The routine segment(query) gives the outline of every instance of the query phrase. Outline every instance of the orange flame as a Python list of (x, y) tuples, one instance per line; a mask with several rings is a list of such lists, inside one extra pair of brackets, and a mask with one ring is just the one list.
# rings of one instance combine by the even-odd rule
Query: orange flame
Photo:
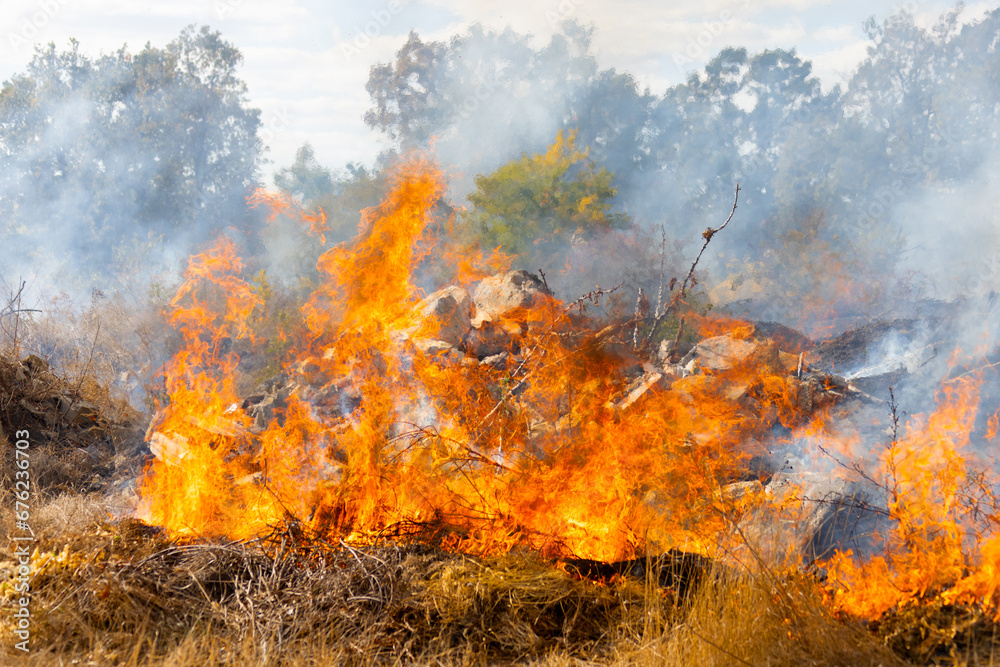
[[(478, 552), (501, 552), (522, 544), (552, 555), (572, 554), (607, 559), (632, 557), (650, 545), (708, 551), (726, 524), (716, 501), (720, 486), (733, 479), (748, 451), (741, 444), (765, 433), (775, 419), (796, 422), (795, 389), (777, 363), (752, 364), (677, 380), (660, 373), (646, 377), (645, 393), (626, 386), (622, 357), (605, 347), (599, 332), (580, 327), (554, 299), (543, 299), (506, 324), (518, 331), (519, 363), (498, 367), (437, 359), (419, 350), (420, 337), (435, 337), (438, 324), (419, 312), (411, 274), (426, 253), (427, 226), (444, 188), (440, 171), (423, 158), (413, 157), (392, 176), (393, 189), (380, 207), (364, 212), (361, 236), (352, 244), (326, 250), (317, 263), (323, 281), (303, 307), (307, 330), (286, 368), (299, 385), (282, 414), (254, 434), (231, 385), (237, 359), (210, 354), (202, 342), (244, 332), (255, 301), (229, 245), (221, 243), (211, 252), (194, 258), (174, 305), (173, 321), (183, 326), (185, 347), (167, 369), (169, 402), (161, 407), (152, 438), (160, 455), (143, 480), (144, 517), (179, 533), (250, 535), (292, 518), (318, 532), (360, 539), (387, 532), (440, 531), (451, 545)], [(768, 419), (752, 419), (726, 388), (735, 382), (753, 388), (755, 409), (767, 412)], [(229, 295), (216, 311), (195, 297), (203, 292)], [(736, 320), (722, 327), (745, 337), (751, 332)], [(288, 202), (259, 193), (256, 200), (281, 208)], [(479, 277), (469, 265), (455, 271), (469, 280)]]
[(890, 443), (881, 460), (883, 472), (879, 480), (888, 492), (888, 513), (896, 524), (888, 536), (885, 552), (859, 564), (850, 553), (838, 553), (827, 563), (830, 587), (836, 609), (861, 617), (875, 619), (890, 609), (907, 602), (940, 596), (945, 601), (991, 605), (996, 612), (998, 581), (996, 569), (998, 549), (996, 505), (991, 485), (965, 453), (975, 423), (982, 377), (973, 375), (954, 378), (941, 386), (936, 409), (928, 416), (916, 415), (907, 426), (905, 434), (898, 442)]
[(252, 208), (265, 207), (268, 211), (268, 222), (274, 222), (280, 214), (292, 216), (302, 221), (307, 227), (307, 233), (318, 239), (321, 245), (326, 245), (326, 238), (325, 234), (328, 230), (326, 212), (321, 207), (313, 211), (306, 211), (289, 195), (267, 191), (262, 188), (257, 188), (247, 199), (247, 205)]
[(171, 303), (173, 310), (170, 320), (182, 336), (183, 346), (164, 368), (168, 401), (160, 406), (155, 422), (156, 433), (150, 447), (160, 453), (142, 479), (141, 517), (181, 534), (227, 533), (240, 538), (253, 534), (259, 525), (281, 517), (255, 486), (240, 482), (253, 472), (244, 450), (249, 446), (248, 417), (239, 410), (234, 380), (238, 358), (229, 350), (232, 339), (251, 335), (246, 322), (258, 300), (250, 285), (238, 277), (242, 264), (231, 241), (221, 238), (210, 251), (192, 257), (183, 283)]
[[(725, 488), (746, 473), (745, 460), (758, 452), (776, 424), (818, 437), (840, 437), (835, 450), (856, 457), (861, 442), (832, 434), (830, 411), (814, 411), (805, 379), (796, 377), (803, 358), (754, 339), (754, 326), (738, 320), (689, 316), (690, 327), (704, 335), (724, 335), (753, 352), (721, 369), (707, 365), (692, 375), (660, 366), (637, 378), (622, 370), (635, 364), (632, 351), (607, 332), (545, 294), (503, 322), (510, 348), (487, 363), (436, 342), (444, 324), (422, 309), (414, 276), (427, 267), (444, 183), (440, 170), (421, 155), (404, 160), (390, 177), (393, 188), (379, 207), (365, 211), (357, 240), (325, 251), (317, 263), (322, 282), (302, 306), (305, 324), (284, 364), (291, 396), (262, 427), (241, 409), (235, 383), (239, 360), (231, 351), (232, 340), (252, 336), (248, 323), (260, 300), (240, 274), (243, 266), (227, 240), (192, 258), (170, 316), (184, 344), (165, 369), (167, 398), (161, 401), (149, 441), (157, 456), (142, 479), (142, 517), (177, 534), (249, 537), (291, 522), (326, 537), (366, 542), (384, 536), (435, 538), (454, 549), (494, 554), (527, 547), (553, 557), (580, 556), (610, 561), (674, 547), (709, 553), (726, 541), (737, 514), (759, 499), (752, 491), (735, 503)], [(949, 600), (998, 602), (996, 512), (975, 513), (992, 500), (992, 487), (966, 452), (979, 403), (979, 381), (967, 375), (945, 383), (933, 414), (912, 420), (904, 436), (885, 450), (876, 480), (888, 491), (888, 512), (895, 522), (885, 553), (859, 563), (847, 552), (827, 561), (832, 603), (843, 612), (872, 618), (910, 599), (939, 595)], [(467, 286), (506, 261), (501, 257), (466, 259), (440, 244), (432, 251), (448, 280)], [(256, 202), (291, 212), (289, 201), (258, 192)]]

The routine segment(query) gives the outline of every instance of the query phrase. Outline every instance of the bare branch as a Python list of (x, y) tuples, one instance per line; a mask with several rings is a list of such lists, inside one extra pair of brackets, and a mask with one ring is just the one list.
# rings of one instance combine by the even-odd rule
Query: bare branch
[(694, 273), (705, 250), (715, 235), (726, 227), (732, 220), (737, 209), (740, 187), (737, 182), (735, 193), (733, 207), (726, 221), (718, 228), (708, 228), (702, 234), (704, 242), (697, 256), (691, 266), (678, 291), (673, 292), (677, 279), (672, 279), (669, 287), (673, 293), (668, 304), (661, 309), (661, 303), (657, 304), (656, 310), (658, 314), (654, 321), (652, 326), (643, 343), (643, 348), (647, 347), (662, 321), (672, 312), (676, 311), (679, 304), (683, 303), (689, 283), (694, 284)]

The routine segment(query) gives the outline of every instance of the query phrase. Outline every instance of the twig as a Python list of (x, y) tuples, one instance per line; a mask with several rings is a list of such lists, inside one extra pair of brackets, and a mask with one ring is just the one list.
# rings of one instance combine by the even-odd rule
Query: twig
[[(672, 294), (669, 304), (664, 304), (661, 312), (661, 303), (657, 303), (657, 310), (659, 314), (655, 319), (652, 326), (643, 343), (643, 349), (648, 346), (659, 326), (669, 313), (675, 311), (686, 295), (686, 291), (689, 283), (694, 283), (694, 273), (706, 248), (716, 234), (724, 229), (732, 220), (737, 209), (739, 193), (741, 189), (737, 182), (735, 193), (733, 207), (726, 221), (718, 228), (707, 228), (702, 234), (704, 242), (698, 254), (681, 284), (680, 289)], [(671, 292), (676, 283), (676, 279), (672, 279), (670, 285)]]
[[(26, 286), (25, 281), (21, 280), (17, 291), (8, 299), (8, 303), (0, 313), (0, 317), (10, 314), (14, 316), (14, 330), (11, 339), (12, 351), (15, 358), (19, 357), (18, 340), (18, 333), (20, 318), (20, 314), (24, 312), (42, 312), (35, 309), (25, 309), (21, 307), (21, 302), (23, 291)], [(7, 328), (4, 328), (5, 333)]]
[(20, 319), (21, 301), (23, 291), (25, 284), (23, 280), (22, 280), (16, 296), (17, 302), (17, 315), (15, 319), (13, 342), (14, 355), (15, 359), (19, 358), (18, 339), (18, 331)]
[[(895, 501), (898, 497), (895, 488), (890, 488), (888, 484), (876, 480), (867, 472), (861, 466), (857, 461), (847, 462), (826, 448), (820, 443), (816, 443), (817, 449), (827, 456), (842, 468), (853, 471), (863, 480), (874, 487), (883, 491)], [(886, 461), (889, 472), (889, 479), (895, 480), (895, 468), (893, 454), (898, 443), (898, 434), (900, 417), (894, 395), (893, 387), (889, 386), (890, 399), (887, 403), (892, 423), (891, 432), (891, 439), (888, 446), (889, 454)]]
[[(392, 437), (389, 441), (394, 442), (410, 438), (417, 434), (422, 438), (428, 437), (450, 442), (466, 450), (473, 460), (511, 472), (512, 469), (473, 448), (475, 441), (471, 444), (443, 435), (434, 426), (422, 426), (409, 422), (401, 422), (414, 428)], [(493, 414), (492, 411), (483, 421)], [(446, 462), (451, 462), (456, 459), (450, 459)]]
[(645, 297), (642, 287), (639, 287), (635, 308), (634, 315), (635, 326), (633, 332), (633, 347), (634, 349), (638, 347), (639, 324), (648, 312), (648, 301)]
[(853, 461), (849, 463), (842, 459), (819, 443), (816, 443), (816, 446), (819, 451), (827, 456), (842, 468), (850, 470), (856, 473), (865, 481), (877, 488), (880, 488), (888, 493), (889, 489), (883, 484), (878, 482), (866, 472), (862, 468), (857, 462)]
[(846, 508), (852, 510), (868, 511), (874, 514), (891, 518), (891, 515), (889, 511), (869, 502), (863, 498), (859, 499), (857, 497), (858, 493), (852, 493), (850, 497), (844, 496), (838, 496), (832, 499), (828, 497), (816, 498), (798, 494), (795, 498), (804, 502), (810, 502), (820, 505), (832, 506), (836, 508)]
[(685, 292), (688, 283), (692, 280), (695, 269), (699, 262), (702, 255), (715, 234), (723, 230), (730, 222), (733, 218), (737, 207), (739, 193), (741, 189), (737, 182), (733, 206), (729, 216), (725, 222), (719, 228), (708, 228), (701, 234), (705, 241), (681, 286), (681, 294)]
[(654, 318), (659, 318), (661, 313), (665, 276), (666, 240), (665, 226), (661, 224), (661, 241), (660, 264), (660, 276), (656, 300), (656, 306)]
[(81, 391), (83, 382), (89, 371), (92, 363), (101, 327), (101, 321), (98, 317), (97, 325), (87, 362), (79, 378), (71, 400), (65, 414), (69, 415), (76, 402), (81, 398)]
[(881, 487), (891, 496), (893, 505), (898, 506), (899, 499), (898, 494), (898, 480), (896, 472), (895, 460), (895, 456), (899, 441), (898, 437), (899, 423), (900, 418), (897, 410), (897, 406), (894, 394), (894, 390), (892, 386), (889, 387), (890, 400), (888, 405), (892, 422), (892, 431), (891, 440), (888, 447), (888, 454), (886, 460), (886, 465), (893, 483), (893, 488), (890, 490), (887, 485)]
[(576, 300), (572, 302), (564, 309), (564, 313), (568, 313), (573, 307), (579, 307), (582, 312), (586, 312), (585, 301), (591, 301), (595, 306), (599, 304), (600, 298), (616, 291), (624, 286), (624, 281), (609, 290), (604, 290), (598, 284), (594, 289), (580, 297)]
[(685, 320), (682, 316), (679, 321), (678, 328), (668, 359), (669, 363), (675, 363), (680, 360), (680, 356), (678, 352), (680, 341), (684, 331)]

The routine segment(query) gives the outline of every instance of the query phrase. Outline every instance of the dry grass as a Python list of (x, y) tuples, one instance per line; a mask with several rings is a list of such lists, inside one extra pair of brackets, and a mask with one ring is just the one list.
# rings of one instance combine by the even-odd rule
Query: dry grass
[[(650, 567), (645, 581), (623, 578), (601, 583), (581, 579), (526, 554), (485, 560), (449, 553), (429, 546), (388, 544), (363, 548), (303, 542), (288, 531), (254, 543), (181, 544), (136, 521), (108, 522), (108, 503), (65, 495), (38, 511), (38, 554), (33, 558), (32, 653), (21, 662), (28, 665), (86, 664), (143, 666), (388, 664), (481, 665), (908, 665), (863, 626), (835, 619), (827, 612), (815, 581), (795, 573), (734, 576), (732, 572), (707, 574), (700, 585), (674, 590), (660, 588), (661, 574)], [(9, 614), (0, 618), (3, 651), (11, 656)], [(9, 610), (10, 590), (0, 583), (0, 600)]]
[(53, 371), (45, 361), (35, 355), (22, 360), (0, 358), (0, 498), (6, 507), (13, 507), (14, 478), (16, 471), (14, 442), (19, 438), (17, 434), (26, 431), (30, 445), (30, 490), (33, 503), (62, 494), (96, 492), (135, 475), (143, 463), (141, 455), (143, 422), (140, 415), (119, 399), (115, 399), (93, 378), (86, 376), (75, 382), (67, 380)]
[(150, 295), (130, 293), (127, 289), (108, 294), (93, 290), (89, 303), (82, 305), (63, 292), (40, 302), (27, 302), (16, 286), (0, 285), (0, 356), (12, 360), (35, 354), (57, 370), (61, 381), (74, 385), (88, 400), (101, 403), (107, 418), (121, 420), (133, 411), (130, 406), (147, 402), (146, 388), (155, 384), (155, 372), (166, 357), (166, 329), (161, 309), (167, 302), (164, 296), (154, 299)]
[[(12, 649), (13, 560), (0, 562), (0, 664), (205, 667), (216, 665), (535, 665), (543, 667), (606, 665), (833, 666), (930, 664), (997, 665), (997, 626), (975, 610), (920, 606), (888, 616), (875, 628), (830, 615), (818, 581), (793, 569), (755, 567), (756, 573), (698, 565), (698, 576), (663, 570), (678, 563), (669, 559), (649, 559), (639, 579), (620, 572), (608, 581), (594, 582), (526, 553), (491, 559), (472, 558), (423, 544), (383, 544), (362, 548), (307, 539), (291, 528), (251, 543), (181, 543), (138, 521), (112, 519), (129, 513), (128, 493), (86, 493), (88, 480), (127, 469), (134, 475), (136, 453), (121, 451), (116, 419), (127, 413), (105, 387), (128, 359), (92, 344), (93, 355), (67, 358), (76, 375), (67, 382), (35, 362), (0, 359), (0, 414), (8, 429), (19, 419), (40, 419), (32, 429), (53, 434), (44, 444), (32, 447), (32, 478), (40, 492), (31, 503), (37, 551), (32, 557), (31, 652), (26, 656)], [(93, 403), (101, 414), (79, 423), (46, 423), (44, 404), (56, 394)], [(0, 540), (13, 534), (13, 512), (0, 512)], [(11, 447), (4, 445), (4, 471), (10, 471)], [(69, 350), (80, 349), (85, 337), (64, 342)], [(112, 330), (126, 331), (128, 320), (124, 315)], [(83, 451), (93, 443), (105, 458)], [(95, 336), (100, 318), (90, 320)]]
[[(836, 620), (828, 613), (819, 596), (815, 581), (790, 572), (779, 579), (745, 576), (739, 581), (715, 579), (702, 588), (692, 602), (683, 622), (668, 630), (659, 638), (656, 653), (663, 655), (667, 664), (686, 665), (822, 665), (826, 666), (897, 665), (906, 664), (883, 645), (875, 641), (862, 625)], [(648, 660), (639, 660), (639, 664), (650, 664)]]

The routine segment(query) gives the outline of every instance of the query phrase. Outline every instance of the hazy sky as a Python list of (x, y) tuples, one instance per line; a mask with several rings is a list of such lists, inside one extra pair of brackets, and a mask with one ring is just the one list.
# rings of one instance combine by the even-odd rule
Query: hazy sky
[[(268, 172), (292, 162), (296, 148), (306, 141), (312, 142), (321, 163), (337, 168), (352, 160), (371, 162), (381, 147), (378, 136), (365, 127), (361, 118), (370, 101), (364, 87), (370, 66), (391, 59), (413, 29), (425, 39), (446, 39), (477, 22), (492, 28), (511, 27), (544, 43), (564, 18), (595, 27), (594, 44), (600, 66), (629, 71), (655, 94), (681, 80), (726, 45), (745, 46), (753, 51), (776, 47), (797, 48), (800, 55), (814, 62), (815, 71), (828, 86), (845, 79), (864, 56), (866, 45), (861, 25), (872, 14), (880, 20), (905, 7), (924, 24), (931, 23), (953, 3), (930, 0), (708, 0), (672, 2), (661, 0), (382, 0), (374, 2), (326, 2), (319, 0), (180, 0), (145, 2), (134, 0), (4, 0), (0, 20), (0, 80), (25, 69), (35, 43), (55, 42), (61, 48), (74, 36), (85, 53), (111, 52), (124, 44), (137, 51), (147, 42), (162, 47), (189, 24), (210, 25), (241, 49), (245, 59), (241, 74), (248, 84), (251, 102), (263, 111), (265, 142), (270, 146)], [(1000, 0), (967, 4), (963, 17), (969, 21), (1000, 5)]]

